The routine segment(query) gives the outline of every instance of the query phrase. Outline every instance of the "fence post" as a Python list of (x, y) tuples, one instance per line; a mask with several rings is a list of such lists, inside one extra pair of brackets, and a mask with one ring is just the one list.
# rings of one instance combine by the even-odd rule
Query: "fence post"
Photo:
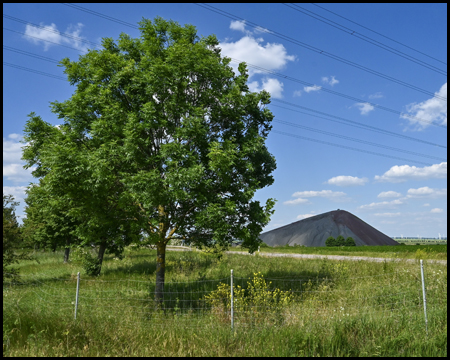
[(426, 301), (426, 294), (424, 278), (423, 261), (424, 260), (420, 260), (421, 272), (422, 286), (423, 294), (423, 298), (424, 312), (426, 329), (426, 333), (428, 336), (427, 320)]
[(232, 331), (234, 327), (234, 298), (233, 281), (233, 271), (231, 268), (231, 327)]
[(74, 317), (76, 320), (77, 316), (77, 309), (78, 305), (79, 291), (80, 276), (80, 272), (78, 272), (77, 275), (77, 285), (76, 292), (75, 309), (75, 313)]

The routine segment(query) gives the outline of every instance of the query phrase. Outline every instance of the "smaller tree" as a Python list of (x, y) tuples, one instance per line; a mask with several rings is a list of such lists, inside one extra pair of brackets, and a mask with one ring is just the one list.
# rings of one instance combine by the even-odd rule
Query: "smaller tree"
[(7, 267), (22, 260), (31, 260), (32, 258), (26, 253), (17, 254), (16, 251), (19, 245), (22, 241), (22, 235), (15, 213), (15, 207), (19, 205), (19, 203), (15, 201), (13, 196), (3, 194), (3, 281), (6, 277), (10, 277), (18, 273), (17, 269)]
[(341, 235), (339, 235), (336, 239), (336, 245), (334, 246), (344, 246), (345, 244), (345, 238)]
[(348, 246), (356, 246), (356, 244), (353, 238), (351, 237), (347, 237), (346, 241), (345, 239), (345, 244), (343, 245)]
[(327, 238), (325, 243), (327, 247), (337, 246), (336, 241), (337, 240), (333, 237), (331, 236)]

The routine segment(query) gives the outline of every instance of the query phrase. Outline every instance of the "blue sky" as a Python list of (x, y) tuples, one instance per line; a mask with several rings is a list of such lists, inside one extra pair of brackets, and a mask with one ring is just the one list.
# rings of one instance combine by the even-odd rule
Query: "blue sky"
[[(312, 12), (346, 28), (342, 31), (282, 4), (213, 4), (215, 8), (228, 12), (229, 18), (194, 4), (80, 4), (84, 8), (135, 25), (144, 17), (151, 19), (157, 16), (196, 26), (200, 35), (216, 34), (224, 55), (265, 69), (250, 68), (249, 88), (254, 91), (265, 89), (271, 93), (273, 101), (269, 106), (276, 118), (266, 144), (277, 161), (274, 184), (257, 192), (256, 199), (264, 202), (269, 197), (277, 199), (274, 216), (265, 231), (311, 216), (337, 209), (347, 210), (389, 236), (413, 236), (434, 237), (447, 235), (447, 76), (447, 4), (320, 4), (300, 4), (298, 10)], [(138, 38), (137, 29), (61, 4), (3, 4), (3, 95), (3, 192), (13, 194), (20, 203), (17, 213), (23, 217), (23, 191), (29, 183), (35, 181), (22, 167), (20, 141), (28, 114), (33, 111), (55, 126), (60, 122), (50, 110), (49, 102), (67, 100), (75, 90), (68, 82), (22, 70), (26, 68), (63, 77), (63, 71), (54, 63), (17, 53), (23, 51), (59, 61), (66, 56), (75, 61), (88, 48), (95, 49), (78, 38), (99, 44), (104, 36), (117, 39), (121, 31)], [(360, 37), (395, 51), (401, 51), (403, 57), (364, 41)], [(368, 71), (349, 65), (348, 61), (365, 67)], [(333, 58), (340, 57), (344, 63)]]

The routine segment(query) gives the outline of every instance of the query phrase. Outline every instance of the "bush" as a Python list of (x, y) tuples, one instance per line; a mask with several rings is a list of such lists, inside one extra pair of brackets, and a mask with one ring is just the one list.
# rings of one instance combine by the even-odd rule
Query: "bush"
[(325, 243), (327, 247), (336, 246), (338, 246), (336, 242), (336, 239), (333, 237), (331, 236), (327, 238)]
[(345, 241), (345, 246), (356, 246), (356, 244), (353, 238), (352, 237), (348, 237)]
[(82, 266), (88, 276), (95, 276), (99, 275), (101, 267), (100, 263), (97, 257), (92, 255), (89, 249), (78, 247), (73, 252), (72, 258), (75, 262), (79, 262)]

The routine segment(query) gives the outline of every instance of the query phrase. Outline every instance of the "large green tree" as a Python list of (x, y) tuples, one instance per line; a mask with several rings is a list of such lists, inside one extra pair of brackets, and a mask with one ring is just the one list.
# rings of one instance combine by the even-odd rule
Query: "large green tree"
[(248, 75), (245, 63), (240, 63), (237, 75), (229, 65), (230, 59), (222, 56), (218, 40), (214, 35), (199, 37), (193, 25), (182, 25), (156, 17), (153, 22), (144, 18), (140, 23), (141, 38), (133, 39), (122, 33), (116, 43), (110, 37), (102, 40), (103, 49), (90, 51), (75, 61), (64, 59), (61, 63), (70, 82), (77, 89), (68, 101), (52, 103), (52, 109), (63, 122), (58, 140), (48, 145), (45, 154), (39, 154), (42, 169), (50, 169), (49, 183), (75, 197), (79, 194), (90, 194), (79, 203), (96, 203), (99, 207), (107, 199), (113, 199), (111, 211), (122, 211), (127, 224), (134, 224), (148, 235), (148, 241), (157, 247), (156, 298), (162, 301), (164, 285), (166, 244), (172, 239), (179, 238), (198, 246), (227, 246), (235, 238), (241, 239), (249, 251), (255, 251), (260, 241), (258, 236), (273, 212), (274, 200), (269, 198), (264, 205), (252, 200), (256, 191), (273, 183), (272, 173), (276, 166), (274, 158), (266, 148), (265, 141), (269, 133), (273, 116), (266, 106), (270, 101), (270, 96), (265, 90), (258, 93), (250, 92), (247, 84)]

